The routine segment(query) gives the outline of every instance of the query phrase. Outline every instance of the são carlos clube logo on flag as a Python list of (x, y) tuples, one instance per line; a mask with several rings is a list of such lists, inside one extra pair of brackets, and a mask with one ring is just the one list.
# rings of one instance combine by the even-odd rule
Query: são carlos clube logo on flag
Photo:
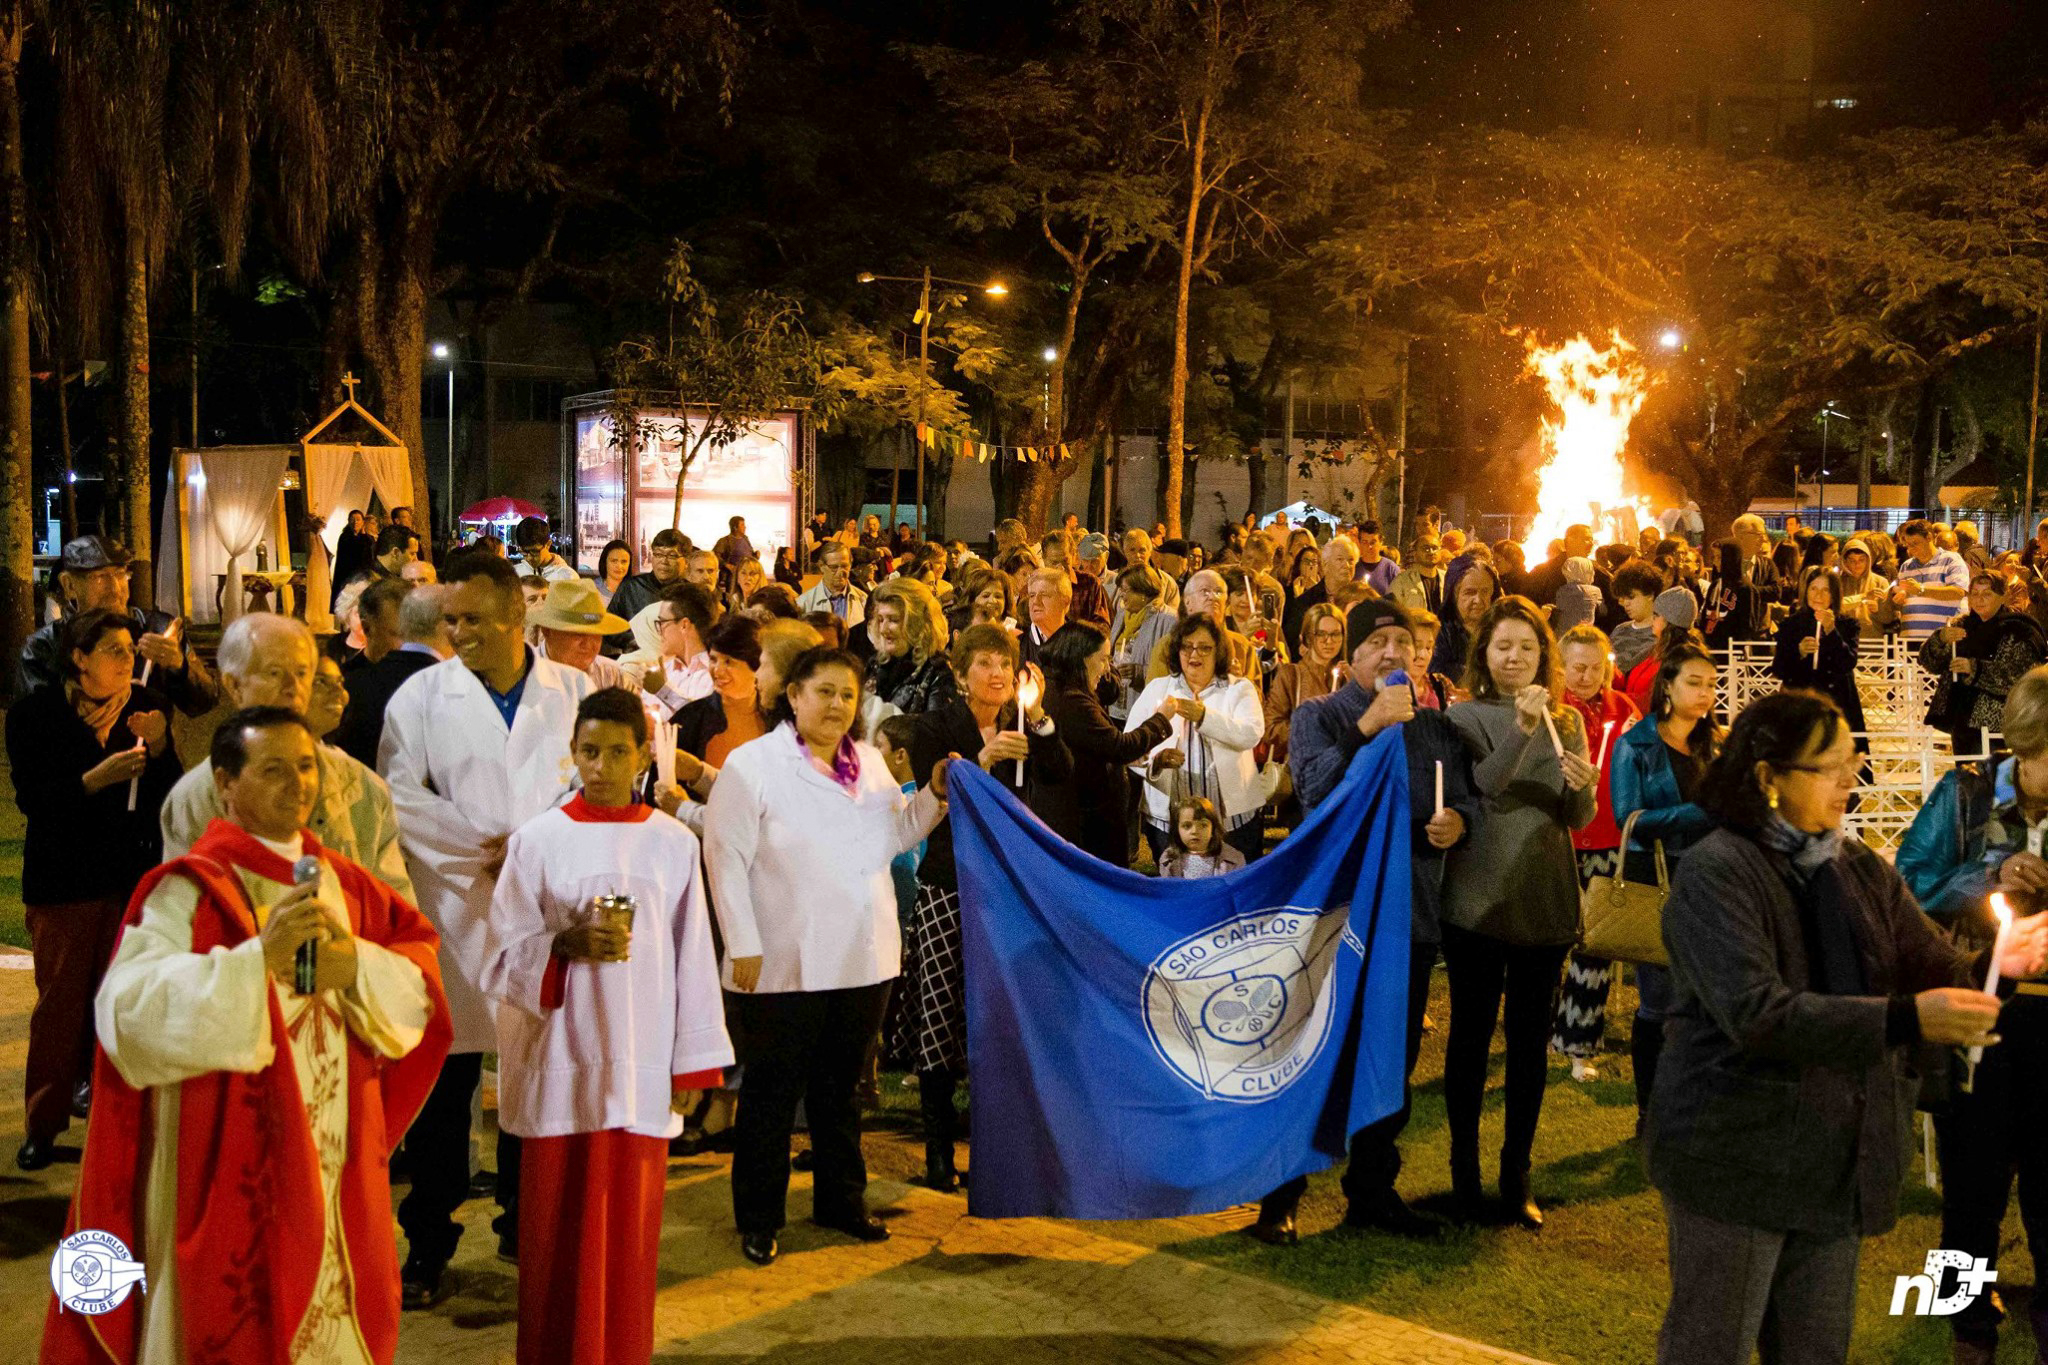
[(969, 1187), (969, 1212), (980, 1217), (1152, 1218), (1207, 1212), (1258, 1199), (1287, 1181), (1341, 1159), (1350, 1135), (1401, 1106), (1411, 911), (1407, 763), (1401, 734), (1391, 731), (1359, 751), (1345, 780), (1275, 851), (1226, 876), (1188, 880), (1149, 878), (1086, 856), (1048, 829), (1007, 788), (968, 764), (953, 769), (950, 814), (960, 886), (970, 1069), (976, 1080), (976, 1179)]
[(1348, 929), (1348, 916), (1299, 906), (1250, 913), (1181, 939), (1153, 961), (1145, 979), (1144, 1018), (1154, 1048), (1167, 1065), (1209, 1099), (1254, 1103), (1276, 1096), (1306, 1072), (1330, 1037), (1331, 994), (1326, 987), (1341, 941), (1363, 951)]

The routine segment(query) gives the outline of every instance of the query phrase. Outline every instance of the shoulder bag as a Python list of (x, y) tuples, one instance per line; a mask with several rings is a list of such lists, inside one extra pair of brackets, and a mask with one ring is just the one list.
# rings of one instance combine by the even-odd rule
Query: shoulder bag
[(1624, 873), (1629, 842), (1640, 811), (1630, 813), (1622, 829), (1620, 858), (1615, 873), (1590, 879), (1582, 891), (1579, 951), (1583, 956), (1668, 967), (1669, 959), (1661, 934), (1663, 905), (1669, 894), (1668, 872), (1661, 840), (1653, 845), (1657, 882), (1653, 885), (1629, 882)]

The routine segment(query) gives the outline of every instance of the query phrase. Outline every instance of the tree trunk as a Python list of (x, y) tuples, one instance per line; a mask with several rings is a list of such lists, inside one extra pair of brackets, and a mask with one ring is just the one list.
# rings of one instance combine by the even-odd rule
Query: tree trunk
[(132, 221), (134, 209), (123, 229), (124, 264), (117, 355), (119, 380), (116, 392), (119, 414), (116, 428), (121, 486), (119, 534), (135, 557), (152, 559), (149, 381), (149, 281), (141, 225)]
[(1176, 291), (1176, 308), (1168, 398), (1168, 427), (1164, 460), (1165, 466), (1160, 483), (1160, 503), (1168, 537), (1182, 536), (1183, 482), (1191, 288), (1203, 195), (1209, 103), (1206, 94), (1201, 104), (1192, 141), (1188, 204), (1182, 228)]
[(946, 507), (956, 457), (935, 447), (925, 450), (927, 511), (925, 525), (925, 539), (933, 541), (943, 541), (947, 534)]
[(1248, 488), (1246, 513), (1260, 517), (1268, 510), (1270, 473), (1273, 457), (1268, 454), (1263, 438), (1248, 454)]
[[(18, 77), (25, 22), (18, 0), (0, 11), (0, 657), (14, 659), (34, 627), (33, 572), (29, 276), (30, 262), (27, 228), (27, 194), (23, 165), (22, 113)], [(60, 360), (58, 372), (61, 399), (63, 368)], [(12, 671), (0, 687), (11, 687)]]
[(373, 233), (365, 232), (359, 239), (359, 249), (372, 254), (357, 274), (356, 317), (361, 352), (376, 395), (375, 415), (406, 445), (416, 519), (423, 519), (428, 488), (421, 380), (425, 350), (426, 283), (421, 270), (412, 263), (418, 256), (401, 242), (384, 249)]

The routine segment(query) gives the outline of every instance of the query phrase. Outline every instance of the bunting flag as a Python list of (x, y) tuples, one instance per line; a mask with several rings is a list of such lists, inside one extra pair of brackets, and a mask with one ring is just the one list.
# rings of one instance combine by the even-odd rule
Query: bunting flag
[(920, 423), (914, 426), (915, 437), (922, 446), (956, 457), (986, 463), (993, 459), (1009, 459), (1020, 463), (1065, 462), (1079, 458), (1085, 449), (1078, 453), (1073, 445), (1066, 443), (1042, 447), (1032, 446), (1008, 446), (976, 440), (970, 436), (937, 431), (928, 424)]

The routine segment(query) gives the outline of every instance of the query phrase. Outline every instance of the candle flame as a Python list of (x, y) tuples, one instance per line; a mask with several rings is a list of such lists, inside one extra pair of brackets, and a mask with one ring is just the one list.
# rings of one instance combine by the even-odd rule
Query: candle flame
[(2010, 906), (2003, 892), (1993, 892), (1989, 899), (1992, 912), (2002, 925), (2009, 924), (2012, 917)]
[(1019, 676), (1017, 683), (1017, 700), (1021, 708), (1028, 709), (1037, 703), (1041, 694), (1041, 689), (1035, 674), (1027, 672)]
[(1649, 379), (1630, 345), (1616, 331), (1611, 348), (1601, 349), (1583, 335), (1551, 348), (1528, 341), (1526, 367), (1543, 380), (1558, 416), (1544, 418), (1540, 438), (1548, 459), (1539, 474), (1538, 513), (1523, 544), (1531, 564), (1548, 557), (1550, 542), (1561, 537), (1571, 524), (1594, 525), (1597, 538), (1613, 534), (1599, 525), (1606, 515), (1631, 506), (1646, 514), (1648, 502), (1625, 493), (1623, 457), (1631, 424), (1647, 396)]

